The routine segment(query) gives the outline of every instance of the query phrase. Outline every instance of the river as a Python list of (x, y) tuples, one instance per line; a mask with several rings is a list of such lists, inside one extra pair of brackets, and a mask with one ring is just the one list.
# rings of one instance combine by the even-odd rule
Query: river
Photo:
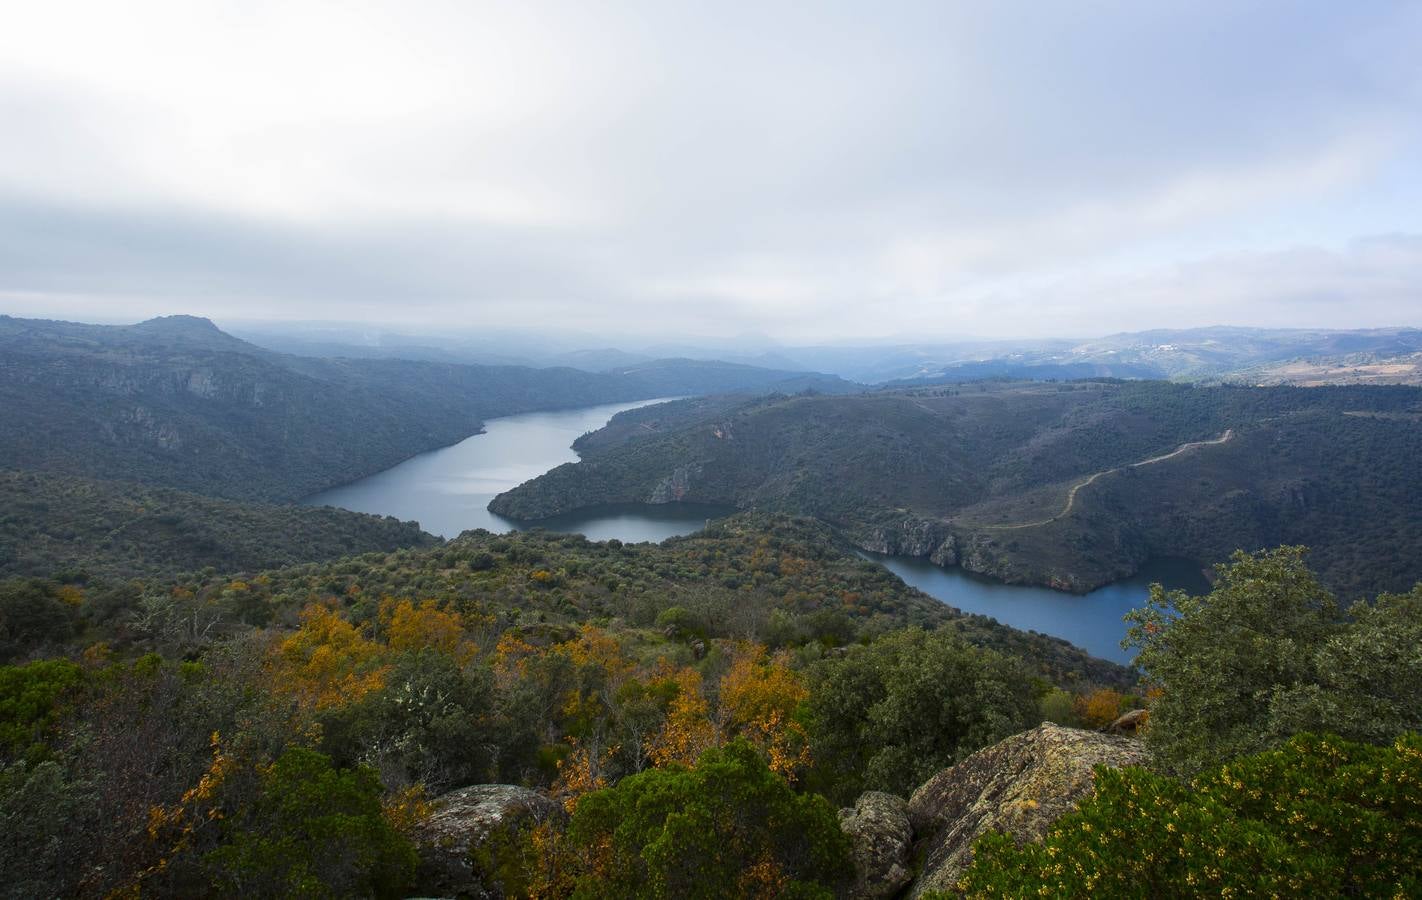
[(1101, 658), (1129, 664), (1132, 654), (1119, 647), (1126, 628), (1121, 619), (1126, 612), (1144, 605), (1152, 582), (1198, 594), (1209, 591), (1209, 585), (1198, 564), (1184, 559), (1159, 558), (1151, 560), (1130, 578), (1103, 586), (1084, 595), (1073, 595), (1043, 587), (1010, 585), (975, 576), (957, 567), (945, 569), (923, 559), (863, 554), (889, 569), (909, 584), (950, 605), (969, 612), (990, 616), (1005, 624), (1064, 638)]
[[(421, 454), (377, 474), (305, 499), (305, 505), (325, 505), (417, 521), (426, 531), (449, 538), (474, 527), (501, 533), (519, 529), (522, 525), (489, 512), (487, 506), (494, 496), (559, 465), (578, 460), (570, 445), (582, 434), (602, 427), (617, 412), (665, 401), (649, 400), (560, 411), (522, 414), (488, 420), (484, 431), (451, 446)], [(1196, 592), (1209, 589), (1197, 565), (1183, 560), (1154, 560), (1135, 576), (1078, 597), (1044, 588), (1007, 585), (972, 576), (959, 569), (943, 569), (918, 558), (871, 556), (911, 585), (961, 610), (988, 615), (1015, 627), (1062, 637), (1103, 658), (1128, 663), (1129, 655), (1118, 646), (1125, 629), (1120, 616), (1145, 602), (1151, 581)], [(541, 528), (585, 534), (591, 540), (654, 541), (700, 531), (708, 519), (731, 513), (731, 508), (688, 504), (640, 505), (632, 504), (589, 509), (537, 523)]]
[[(615, 413), (669, 400), (665, 398), (550, 412), (529, 413), (487, 420), (484, 431), (453, 445), (420, 454), (377, 474), (303, 499), (304, 505), (329, 506), (416, 521), (426, 531), (449, 539), (468, 529), (482, 528), (495, 532), (518, 530), (522, 525), (491, 513), (486, 507), (494, 496), (555, 467), (579, 459), (570, 446), (580, 435), (603, 427)], [(627, 542), (656, 541), (701, 530), (708, 518), (729, 514), (730, 508), (668, 503), (663, 506), (616, 506), (575, 513), (538, 523), (541, 527), (584, 534), (595, 540), (617, 538)]]

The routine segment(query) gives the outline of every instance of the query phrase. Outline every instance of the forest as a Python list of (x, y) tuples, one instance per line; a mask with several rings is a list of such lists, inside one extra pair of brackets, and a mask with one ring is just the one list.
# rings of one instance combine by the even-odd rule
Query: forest
[[(1147, 706), (1152, 767), (1102, 772), (1097, 796), (1056, 823), (1037, 846), (985, 836), (958, 889), (981, 897), (1176, 884), (1249, 890), (1407, 893), (1419, 885), (1421, 755), (1409, 733), (1422, 728), (1422, 589), (1349, 609), (1337, 604), (1304, 565), (1302, 547), (1234, 557), (1207, 598), (1158, 591), (1134, 617), (1140, 681), (996, 625), (930, 610), (883, 573), (815, 541), (811, 523), (747, 518), (666, 546), (593, 544), (571, 535), (473, 533), (441, 547), (393, 551), (234, 578), (195, 576), (153, 581), (120, 606), (80, 583), (6, 582), (0, 595), (6, 665), (0, 667), (0, 859), (7, 896), (209, 895), (398, 897), (421, 891), (486, 890), (501, 896), (844, 896), (852, 893), (857, 862), (833, 811), (871, 790), (906, 795), (928, 776), (1044, 720), (1093, 729)], [(536, 788), (551, 804), (542, 815), (517, 821), (462, 860), (463, 887), (452, 889), (428, 829), (446, 797), (488, 782)], [(1297, 826), (1299, 811), (1330, 828), (1326, 843)], [(1061, 871), (1042, 863), (1065, 851), (1080, 865)], [(728, 595), (699, 597), (698, 581), (723, 583)], [(1140, 853), (1175, 860), (1138, 872)]]
[(418, 453), (449, 445), (479, 432), (485, 419), (519, 413), (696, 393), (769, 390), (776, 385), (844, 392), (855, 386), (834, 377), (712, 362), (665, 360), (609, 375), (570, 369), (467, 365), (404, 360), (298, 357), (268, 351), (224, 333), (206, 319), (175, 315), (128, 326), (104, 326), (0, 316), (0, 467), (161, 485), (229, 499), (289, 502), (380, 471)]
[[(583, 457), (496, 497), (491, 510), (526, 522), (601, 503), (684, 500), (821, 517), (866, 549), (926, 556), (1004, 581), (1041, 584), (1082, 592), (1127, 576), (1152, 556), (1184, 557), (1205, 565), (1239, 548), (1254, 550), (1285, 544), (1306, 544), (1325, 583), (1352, 599), (1407, 588), (1422, 578), (1422, 468), (1422, 389), (1398, 386), (1294, 388), (1212, 387), (1105, 379), (1062, 383), (1008, 381), (882, 391), (847, 397), (803, 395), (740, 400), (703, 397), (624, 413), (576, 445)], [(1218, 442), (1153, 465), (1136, 466), (1192, 442)]]

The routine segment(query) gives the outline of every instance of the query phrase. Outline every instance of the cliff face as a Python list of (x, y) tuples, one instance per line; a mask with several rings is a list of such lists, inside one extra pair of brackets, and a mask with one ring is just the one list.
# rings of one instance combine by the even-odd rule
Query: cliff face
[[(1004, 831), (1024, 841), (1040, 838), (1055, 819), (1072, 810), (1094, 790), (1094, 766), (1118, 767), (1145, 764), (1149, 757), (1142, 743), (1132, 738), (1043, 724), (978, 752), (934, 776), (914, 792), (905, 809), (917, 871), (903, 893), (912, 899), (931, 891), (950, 891), (971, 863), (973, 842), (989, 831)], [(864, 810), (887, 806), (876, 796), (866, 795), (854, 809), (840, 814), (854, 843), (860, 872), (859, 897), (889, 896), (908, 881), (891, 849), (903, 846), (903, 823), (890, 815), (868, 816)]]

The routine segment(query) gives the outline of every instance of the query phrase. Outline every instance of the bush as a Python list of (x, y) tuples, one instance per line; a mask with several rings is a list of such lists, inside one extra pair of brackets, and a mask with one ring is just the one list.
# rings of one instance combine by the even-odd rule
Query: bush
[(773, 773), (751, 744), (739, 739), (723, 747), (706, 751), (692, 768), (673, 766), (632, 775), (611, 788), (586, 795), (577, 803), (565, 840), (582, 865), (570, 881), (573, 897), (684, 898), (718, 898), (728, 896), (832, 896), (851, 874), (847, 840), (839, 829), (835, 812), (822, 796), (796, 794), (784, 780)]
[(0, 662), (5, 662), (42, 648), (62, 643), (75, 634), (79, 623), (78, 606), (63, 599), (62, 586), (37, 579), (0, 581)]
[(983, 747), (1035, 725), (1039, 721), (1034, 686), (1019, 664), (993, 652), (972, 647), (952, 632), (911, 629), (890, 634), (843, 657), (822, 662), (812, 669), (806, 710), (814, 768), (813, 783), (844, 804), (868, 788), (906, 795), (931, 775)]
[(487, 779), (493, 763), (491, 722), (494, 704), (492, 678), (487, 669), (478, 665), (465, 672), (446, 654), (428, 650), (400, 655), (380, 690), (368, 694), (355, 703), (322, 710), (322, 749), (343, 765), (362, 763), (375, 767), (388, 787), (401, 788), (421, 781), (433, 792)]
[(1422, 615), (1422, 585), (1405, 595), (1384, 595), (1374, 604), (1359, 603), (1344, 613), (1303, 563), (1304, 547), (1284, 547), (1256, 554), (1236, 553), (1231, 564), (1221, 566), (1218, 584), (1202, 598), (1152, 587), (1150, 607), (1130, 613), (1129, 643), (1141, 648), (1136, 663), (1159, 692), (1145, 737), (1163, 768), (1188, 776), (1238, 756), (1278, 746), (1291, 735), (1306, 730), (1335, 733), (1350, 739), (1386, 743), (1402, 732), (1422, 729)]
[(1095, 795), (1074, 812), (1057, 820), (1042, 841), (1020, 846), (1007, 834), (988, 834), (977, 842), (974, 862), (958, 886), (970, 897), (1077, 896), (1111, 897), (1244, 896), (1422, 896), (1422, 737), (1412, 733), (1383, 748), (1334, 738), (1300, 734), (1279, 749), (1247, 757), (1200, 777), (1189, 785), (1136, 768), (1097, 770)]
[(22, 755), (35, 756), (42, 755), (48, 730), (57, 722), (62, 710), (63, 701), (77, 689), (82, 680), (82, 670), (76, 665), (64, 660), (45, 660), (21, 666), (0, 666), (0, 761)]
[(255, 800), (225, 813), (222, 844), (206, 853), (201, 861), (214, 889), (221, 894), (270, 897), (401, 896), (413, 876), (416, 860), (414, 848), (387, 822), (382, 813), (380, 784), (370, 769), (336, 770), (325, 755), (302, 748), (291, 748), (259, 774), (259, 788)]

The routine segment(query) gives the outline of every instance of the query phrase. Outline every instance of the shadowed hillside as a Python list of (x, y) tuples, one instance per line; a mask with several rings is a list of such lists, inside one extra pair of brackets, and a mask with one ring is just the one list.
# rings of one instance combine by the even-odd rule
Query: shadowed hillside
[(1152, 555), (1184, 556), (1201, 562), (1224, 557), (1230, 550), (1299, 542), (1314, 547), (1313, 562), (1329, 584), (1352, 595), (1405, 589), (1422, 577), (1418, 499), (1422, 494), (1422, 390), (1407, 387), (1249, 388), (1110, 381), (1057, 384), (987, 383), (883, 392), (855, 397), (783, 397), (740, 403), (714, 398), (633, 411), (577, 444), (584, 457), (497, 497), (491, 510), (528, 521), (599, 503), (683, 500), (812, 514), (832, 522), (865, 549), (931, 558), (1003, 579), (1081, 591), (1126, 576)]

